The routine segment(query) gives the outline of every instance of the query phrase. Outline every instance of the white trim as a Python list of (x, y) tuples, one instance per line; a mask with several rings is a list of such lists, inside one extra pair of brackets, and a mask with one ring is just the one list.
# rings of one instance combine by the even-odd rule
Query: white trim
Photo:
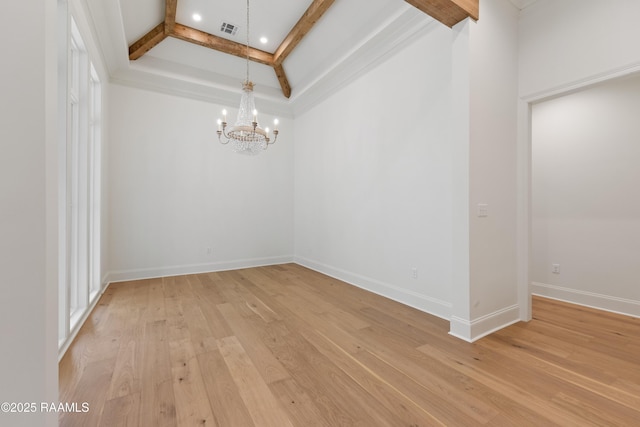
[[(593, 75), (544, 90), (526, 95), (521, 95), (519, 100), (518, 135), (517, 143), (518, 157), (517, 169), (518, 213), (517, 223), (518, 231), (518, 296), (520, 308), (520, 318), (524, 321), (531, 321), (531, 296), (533, 292), (530, 274), (531, 250), (531, 210), (532, 206), (531, 195), (531, 175), (532, 155), (531, 151), (532, 137), (531, 107), (535, 103), (569, 94), (597, 84), (636, 73), (640, 73), (640, 61)], [(606, 310), (607, 305), (602, 305), (601, 309)]]
[(98, 294), (82, 313), (77, 320), (75, 324), (63, 340), (58, 340), (58, 364), (62, 359), (68, 349), (75, 339), (75, 338), (87, 319), (93, 311), (98, 302), (108, 287), (110, 283), (104, 283), (102, 286)]
[(586, 88), (598, 84), (606, 82), (613, 79), (626, 76), (640, 72), (640, 62), (636, 62), (612, 69), (608, 71), (594, 74), (586, 77), (544, 90), (521, 96), (521, 99), (527, 102), (534, 103), (545, 101), (557, 97), (563, 96)]
[(339, 59), (313, 80), (298, 84), (290, 100), (295, 116), (302, 114), (362, 75), (368, 72), (374, 67), (390, 58), (418, 38), (438, 28), (441, 24), (426, 15), (412, 6), (392, 16), (368, 37)]
[[(107, 75), (111, 75), (119, 69), (123, 69), (127, 68), (129, 63), (128, 54), (128, 44), (126, 38), (122, 17), (121, 1), (99, 1), (75, 0), (79, 5), (80, 8), (87, 12), (90, 24), (96, 37), (96, 45), (99, 49), (104, 63), (103, 68)], [(98, 16), (101, 19), (93, 19)]]
[(451, 305), (443, 301), (409, 291), (340, 269), (299, 257), (287, 256), (239, 260), (216, 263), (190, 265), (120, 271), (110, 272), (103, 277), (101, 289), (98, 295), (79, 319), (64, 341), (59, 343), (58, 363), (61, 360), (89, 316), (108, 287), (113, 283), (127, 281), (176, 276), (188, 274), (196, 274), (282, 264), (294, 262), (300, 265), (360, 288), (377, 294), (441, 318), (448, 320), (450, 316)]
[[(106, 2), (88, 2), (87, 9), (91, 16), (101, 16), (100, 20), (93, 20), (100, 50), (110, 77), (110, 82), (223, 105), (237, 102), (237, 83), (225, 83), (229, 78), (214, 76), (212, 72), (200, 70), (167, 61), (148, 58), (143, 61), (129, 61), (127, 55), (128, 49), (121, 17), (120, 1)], [(396, 53), (398, 49), (441, 25), (414, 7), (405, 3), (383, 23), (369, 34), (358, 46), (337, 60), (318, 77), (295, 84), (291, 99), (282, 98), (277, 89), (272, 87), (255, 93), (263, 109), (284, 117), (293, 117), (311, 108), (339, 89)], [(153, 66), (146, 68), (145, 63)]]
[[(127, 68), (111, 74), (112, 82), (178, 96), (210, 102), (222, 105), (233, 105), (238, 103), (238, 80), (215, 72), (198, 69), (185, 65), (149, 56), (144, 56), (130, 63)], [(292, 117), (291, 110), (280, 89), (264, 86), (254, 90), (255, 99), (260, 102), (262, 109), (267, 108), (276, 109), (272, 111), (288, 117)]]
[(496, 311), (470, 321), (455, 316), (451, 316), (450, 325), (450, 330), (449, 334), (453, 336), (468, 342), (473, 342), (490, 334), (520, 321), (520, 309), (517, 304)]
[(58, 333), (56, 343), (60, 337), (65, 337), (69, 329), (69, 320), (66, 314), (69, 309), (67, 299), (66, 285), (68, 280), (67, 257), (67, 196), (67, 142), (68, 134), (67, 117), (68, 101), (67, 96), (69, 88), (68, 45), (70, 18), (65, 1), (58, 2), (57, 21), (58, 26), (56, 43), (57, 47), (57, 95), (58, 130), (57, 151), (57, 174), (56, 178), (57, 192), (57, 213), (58, 217), (57, 232), (58, 247), (57, 251), (58, 261), (57, 283), (58, 293), (57, 315), (58, 323)]
[(520, 311), (520, 320), (529, 322), (532, 318), (530, 283), (530, 270), (532, 250), (531, 245), (531, 210), (532, 204), (531, 193), (531, 104), (519, 99), (518, 104), (518, 118), (517, 161), (517, 219), (517, 271), (517, 287), (518, 303)]
[(533, 295), (539, 296), (606, 311), (640, 318), (640, 301), (611, 296), (585, 291), (536, 282), (532, 282), (531, 287)]
[(109, 283), (156, 278), (232, 270), (290, 263), (295, 263), (360, 288), (447, 320), (450, 318), (451, 304), (444, 301), (411, 291), (407, 290), (341, 269), (300, 257), (288, 256), (275, 257), (259, 258), (238, 260), (215, 263), (199, 264), (141, 269), (113, 271), (104, 276), (103, 283)]
[[(96, 3), (92, 1), (88, 2), (85, 0), (67, 0), (70, 15), (73, 16), (86, 48), (85, 49), (88, 53), (96, 69), (101, 81), (107, 81), (109, 74), (105, 64), (105, 59), (101, 44), (96, 31), (94, 16), (101, 16), (93, 14), (89, 3)], [(117, 0), (111, 3), (119, 3)]]
[(109, 279), (109, 273), (105, 273), (102, 278), (101, 281), (101, 287), (104, 288), (110, 284)]
[[(99, 236), (94, 233), (98, 227), (92, 227), (93, 223), (101, 220), (93, 215), (94, 200), (101, 198), (99, 181), (95, 181), (94, 173), (100, 173), (100, 168), (95, 169), (95, 163), (101, 164), (101, 150), (92, 151), (95, 140), (89, 133), (92, 121), (100, 125), (99, 117), (91, 117), (92, 102), (103, 97), (101, 87), (95, 87), (92, 82), (100, 82), (94, 59), (95, 49), (89, 49), (93, 44), (90, 29), (86, 24), (82, 10), (71, 6), (76, 0), (72, 0), (67, 9), (65, 1), (60, 4), (58, 19), (61, 27), (56, 42), (59, 46), (56, 50), (60, 75), (57, 81), (59, 111), (61, 115), (59, 133), (59, 193), (58, 198), (60, 219), (59, 228), (59, 256), (58, 331), (59, 356), (61, 357), (96, 302), (91, 296), (97, 297), (101, 291), (100, 283), (96, 281), (96, 286), (91, 286), (91, 272), (98, 269), (100, 254)], [(100, 115), (103, 111), (99, 109), (94, 113)]]
[(446, 320), (449, 320), (451, 313), (451, 304), (447, 302), (408, 290), (364, 276), (338, 268), (301, 257), (296, 256), (293, 261), (300, 265), (360, 288), (374, 293)]
[(189, 274), (197, 274), (211, 272), (231, 270), (256, 267), (289, 263), (293, 262), (294, 258), (291, 254), (286, 256), (270, 257), (234, 260), (212, 263), (184, 265), (127, 270), (114, 271), (107, 273), (105, 281), (110, 283), (117, 282), (184, 275)]

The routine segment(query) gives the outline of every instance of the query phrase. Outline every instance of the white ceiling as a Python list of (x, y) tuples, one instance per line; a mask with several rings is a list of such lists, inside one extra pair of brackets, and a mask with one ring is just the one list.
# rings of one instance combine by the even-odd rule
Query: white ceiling
[(513, 4), (521, 10), (529, 6), (538, 1), (539, 0), (510, 0), (512, 4)]
[[(291, 98), (285, 98), (272, 67), (250, 62), (251, 80), (256, 83), (255, 94), (261, 109), (287, 116), (291, 116), (309, 106), (395, 49), (412, 38), (437, 25), (442, 25), (402, 0), (336, 0), (284, 62), (283, 66), (292, 89)], [(241, 85), (246, 73), (246, 60), (173, 38), (168, 37), (136, 61), (128, 60), (128, 47), (164, 20), (165, 0), (84, 0), (86, 4), (112, 81), (125, 84), (193, 97), (230, 106), (238, 102)], [(177, 0), (176, 22), (243, 44), (246, 43), (246, 0)], [(312, 2), (312, 0), (251, 0), (250, 46), (273, 53)], [(219, 30), (223, 21), (239, 26), (236, 36), (226, 35)], [(202, 22), (194, 22), (191, 15), (196, 12), (202, 16)], [(259, 40), (263, 35), (270, 40), (265, 46)]]
[[(261, 109), (286, 116), (292, 116), (308, 108), (363, 71), (414, 37), (441, 25), (403, 0), (336, 0), (284, 62), (283, 66), (292, 89), (291, 98), (284, 98), (273, 68), (254, 62), (250, 63), (251, 80), (256, 83), (255, 94)], [(246, 60), (183, 41), (168, 37), (136, 61), (128, 60), (128, 47), (164, 20), (165, 0), (85, 0), (112, 80), (119, 83), (192, 97), (231, 106), (238, 102), (241, 85), (246, 73)], [(246, 43), (246, 0), (177, 0), (177, 22), (242, 44)], [(251, 0), (250, 43), (252, 47), (273, 53), (313, 0)], [(239, 26), (235, 37), (219, 31), (222, 21)], [(523, 8), (537, 0), (510, 0), (519, 8)], [(192, 20), (193, 12), (202, 15), (202, 22)], [(264, 35), (270, 41), (263, 46), (259, 40)]]

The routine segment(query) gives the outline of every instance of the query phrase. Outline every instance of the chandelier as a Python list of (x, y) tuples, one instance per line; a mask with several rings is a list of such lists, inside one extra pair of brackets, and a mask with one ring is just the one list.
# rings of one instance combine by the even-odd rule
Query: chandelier
[(250, 13), (249, 4), (249, 0), (247, 0), (247, 26), (246, 35), (247, 39), (246, 48), (247, 53), (246, 60), (246, 78), (242, 87), (242, 93), (237, 118), (235, 125), (227, 127), (227, 110), (222, 110), (223, 120), (218, 119), (218, 127), (217, 134), (220, 143), (225, 145), (230, 143), (234, 151), (243, 154), (254, 155), (266, 149), (270, 145), (276, 142), (278, 134), (278, 120), (274, 119), (273, 142), (269, 137), (269, 128), (262, 129), (259, 125), (257, 119), (257, 112), (253, 92), (254, 83), (250, 81), (249, 74), (249, 17)]

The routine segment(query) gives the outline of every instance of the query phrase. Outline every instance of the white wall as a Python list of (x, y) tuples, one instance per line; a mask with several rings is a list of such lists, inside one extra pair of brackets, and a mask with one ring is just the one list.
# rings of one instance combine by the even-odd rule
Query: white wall
[(638, 69), (640, 65), (640, 49), (636, 49), (640, 37), (640, 27), (637, 23), (637, 18), (640, 14), (640, 3), (636, 0), (540, 0), (522, 12), (519, 31), (520, 67), (520, 95), (529, 96), (586, 80), (597, 78), (615, 71), (622, 72), (627, 69)]
[[(640, 2), (633, 0), (591, 1), (573, 0), (541, 0), (521, 13), (519, 33), (519, 85), (520, 89), (518, 150), (519, 154), (519, 193), (521, 197), (521, 214), (519, 218), (519, 228), (522, 235), (534, 238), (540, 238), (529, 230), (531, 201), (530, 181), (531, 153), (531, 120), (530, 105), (554, 96), (565, 95), (598, 83), (629, 74), (640, 70), (640, 51), (637, 47), (637, 41), (640, 37), (640, 28), (635, 21), (640, 11)], [(591, 292), (586, 288), (582, 289), (580, 284), (573, 283), (578, 289), (563, 294), (563, 298), (575, 303), (586, 303), (604, 308), (614, 309), (606, 299), (599, 298), (599, 294), (587, 300), (583, 292)], [(528, 290), (528, 282), (532, 280), (548, 280), (525, 270), (523, 287)], [(528, 257), (526, 248), (530, 245), (525, 239), (520, 263), (527, 265), (531, 259), (531, 271), (534, 266), (532, 258)], [(536, 284), (533, 290), (538, 293), (545, 292)], [(626, 310), (631, 309), (625, 301), (621, 301)]]
[[(480, 20), (476, 23), (467, 20), (454, 28), (453, 36), (454, 60), (454, 144), (456, 148), (454, 198), (456, 219), (454, 223), (454, 294), (451, 333), (464, 339), (474, 340), (519, 319), (517, 279), (517, 189), (516, 185), (517, 111), (517, 26), (518, 12), (508, 0), (485, 0), (480, 3)], [(478, 205), (486, 205), (486, 216), (478, 216)], [(468, 236), (464, 236), (460, 230), (468, 230)], [(459, 273), (468, 269), (467, 275)]]
[[(515, 270), (516, 260), (516, 193), (515, 178), (516, 174), (517, 86), (517, 11), (508, 0), (485, 0), (481, 8), (482, 18), (472, 31), (471, 102), (471, 124), (469, 184), (470, 218), (470, 252), (472, 317), (476, 318), (491, 314), (516, 304)], [(479, 217), (477, 213), (478, 204), (487, 204), (487, 217)]]
[[(56, 116), (56, 2), (16, 2), (0, 18), (0, 34), (5, 41), (2, 46), (3, 65), (0, 69), (0, 215), (0, 334), (2, 341), (0, 356), (0, 402), (49, 402), (57, 400), (57, 278)], [(21, 426), (57, 425), (57, 414), (38, 413), (28, 414), (0, 413), (2, 425)], [(16, 34), (21, 35), (16, 43)]]
[[(535, 293), (640, 316), (640, 262), (640, 200), (638, 193), (640, 154), (640, 121), (640, 77), (636, 76), (613, 81), (556, 99), (537, 104), (533, 108), (532, 146), (533, 150), (533, 217), (532, 221), (533, 237), (532, 276)], [(560, 274), (552, 274), (551, 264), (560, 264)]]
[[(110, 103), (109, 114), (109, 246), (110, 280), (178, 274), (290, 261), (293, 255), (293, 129), (289, 119), (281, 119), (280, 136), (277, 143), (255, 157), (248, 157), (234, 153), (231, 148), (217, 143), (216, 122), (223, 107), (199, 101), (112, 84), (109, 88)], [(264, 123), (271, 123), (273, 118), (265, 114), (259, 118)], [(231, 119), (237, 110), (228, 106)]]
[[(432, 31), (421, 36), (385, 62), (372, 69), (295, 120), (295, 253), (297, 262), (447, 319), (450, 313), (452, 206), (452, 153), (449, 141), (451, 81), (451, 51), (450, 30), (442, 26), (434, 26)], [(412, 278), (412, 268), (417, 268), (417, 278)]]
[[(507, 0), (488, 0), (481, 3), (481, 20), (477, 23), (466, 21), (452, 30), (440, 26), (296, 120), (296, 259), (305, 265), (451, 320), (452, 334), (470, 341), (519, 319), (517, 279), (516, 176), (517, 106), (517, 10)], [(477, 203), (489, 204), (489, 217), (477, 218), (475, 214)], [(418, 267), (418, 279), (411, 279), (411, 267)]]

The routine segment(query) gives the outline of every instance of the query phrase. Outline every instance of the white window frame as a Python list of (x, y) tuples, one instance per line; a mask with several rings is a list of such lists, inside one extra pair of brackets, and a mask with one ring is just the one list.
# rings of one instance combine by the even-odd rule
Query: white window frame
[(99, 293), (101, 288), (101, 250), (101, 185), (102, 119), (102, 86), (97, 72), (94, 65), (90, 62), (89, 89), (89, 131), (88, 135), (89, 163), (91, 167), (89, 173), (89, 188), (92, 195), (89, 206), (89, 246), (91, 250), (89, 264), (89, 302), (92, 303)]
[(59, 80), (61, 94), (65, 97), (65, 129), (61, 134), (65, 173), (60, 203), (63, 207), (64, 220), (61, 224), (61, 236), (65, 236), (60, 265), (63, 269), (60, 275), (59, 320), (59, 349), (65, 348), (101, 292), (101, 251), (101, 217), (101, 181), (102, 87), (99, 76), (91, 59), (80, 31), (74, 19), (66, 12), (59, 17), (64, 23), (65, 30), (60, 39), (61, 46), (59, 50), (61, 73), (66, 73), (66, 79)]

